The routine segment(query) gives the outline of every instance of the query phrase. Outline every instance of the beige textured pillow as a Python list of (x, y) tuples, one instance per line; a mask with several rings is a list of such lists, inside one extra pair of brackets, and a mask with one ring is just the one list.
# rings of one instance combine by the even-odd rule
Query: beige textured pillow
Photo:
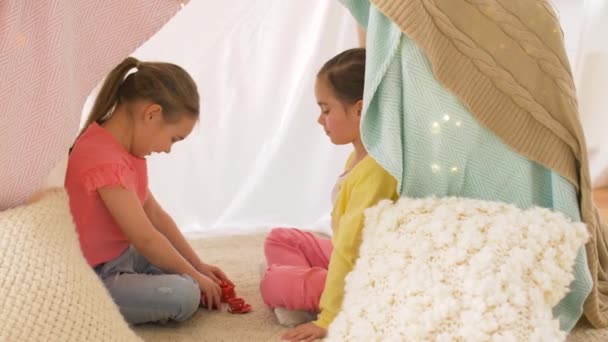
[(35, 203), (9, 210), (0, 212), (0, 322), (0, 341), (42, 341), (46, 340), (67, 341), (140, 341), (122, 317), (105, 288), (82, 256), (68, 204), (68, 197), (63, 189), (55, 189), (36, 199)]

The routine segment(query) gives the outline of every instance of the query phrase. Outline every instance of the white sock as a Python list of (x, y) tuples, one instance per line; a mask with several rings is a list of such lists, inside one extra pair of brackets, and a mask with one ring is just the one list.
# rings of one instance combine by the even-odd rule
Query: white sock
[(314, 313), (304, 310), (289, 310), (282, 307), (278, 307), (274, 309), (275, 315), (279, 323), (284, 326), (292, 327), (314, 320), (316, 315)]

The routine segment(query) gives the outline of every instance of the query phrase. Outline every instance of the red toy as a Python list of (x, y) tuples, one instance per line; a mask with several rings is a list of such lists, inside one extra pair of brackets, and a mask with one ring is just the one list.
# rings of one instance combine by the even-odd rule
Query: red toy
[(234, 285), (229, 284), (224, 282), (223, 281), (220, 285), (222, 291), (221, 302), (226, 303), (231, 299), (236, 297), (236, 294), (234, 289)]
[(233, 314), (243, 314), (249, 312), (252, 308), (250, 304), (245, 303), (245, 301), (241, 298), (233, 298), (229, 299), (228, 303), (230, 307), (227, 311)]
[[(250, 304), (245, 303), (244, 299), (236, 297), (236, 293), (234, 289), (234, 285), (224, 282), (220, 284), (222, 294), (221, 295), (221, 303), (228, 303), (229, 307), (228, 312), (235, 314), (243, 314), (251, 311), (252, 307)], [(201, 293), (201, 306), (206, 308), (208, 306), (206, 297), (205, 293)], [(218, 309), (216, 306), (212, 309)]]

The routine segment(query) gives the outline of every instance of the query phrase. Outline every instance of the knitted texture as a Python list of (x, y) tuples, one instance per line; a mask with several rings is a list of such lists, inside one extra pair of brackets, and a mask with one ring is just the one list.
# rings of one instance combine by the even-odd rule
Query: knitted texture
[(0, 212), (0, 314), (1, 320), (0, 341), (136, 341), (140, 340), (130, 329), (117, 308), (100, 280), (87, 263), (82, 255), (68, 205), (68, 198), (64, 190), (56, 190), (49, 193), (36, 203)]
[(481, 124), (489, 128), (504, 142), (519, 153), (558, 173), (576, 185), (580, 193), (579, 200), (582, 219), (587, 225), (591, 238), (586, 247), (589, 268), (594, 282), (592, 291), (585, 304), (584, 313), (595, 327), (608, 327), (608, 230), (593, 205), (586, 144), (578, 113), (574, 84), (564, 46), (563, 37), (557, 17), (547, 1), (519, 0), (369, 0), (423, 50), (430, 62), (437, 80), (459, 98)]
[(565, 340), (566, 332), (560, 330), (559, 321), (553, 318), (552, 309), (568, 291), (569, 283), (573, 280), (572, 267), (578, 250), (589, 237), (584, 224), (571, 222), (562, 214), (539, 208), (524, 210), (504, 203), (446, 197), (421, 199), (402, 198), (395, 204), (385, 201), (367, 210), (360, 255), (352, 272), (347, 276), (342, 310), (329, 329), (328, 341), (554, 341)]

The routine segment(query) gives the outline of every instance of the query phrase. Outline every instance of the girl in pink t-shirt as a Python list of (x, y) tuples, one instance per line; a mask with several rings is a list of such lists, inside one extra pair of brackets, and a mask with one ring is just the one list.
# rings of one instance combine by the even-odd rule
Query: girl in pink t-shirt
[(195, 83), (185, 70), (178, 66), (167, 63), (145, 62), (129, 57), (117, 66), (106, 78), (83, 130), (70, 153), (65, 185), (70, 197), (70, 205), (84, 256), (103, 281), (128, 322), (134, 324), (147, 322), (182, 321), (192, 316), (199, 306), (201, 292), (207, 296), (209, 308), (219, 307), (221, 290), (219, 284), (223, 282), (232, 283), (219, 268), (202, 262), (183, 236), (172, 219), (160, 206), (148, 188), (146, 157), (152, 153), (170, 152), (172, 145), (188, 136), (199, 117), (199, 97)]

